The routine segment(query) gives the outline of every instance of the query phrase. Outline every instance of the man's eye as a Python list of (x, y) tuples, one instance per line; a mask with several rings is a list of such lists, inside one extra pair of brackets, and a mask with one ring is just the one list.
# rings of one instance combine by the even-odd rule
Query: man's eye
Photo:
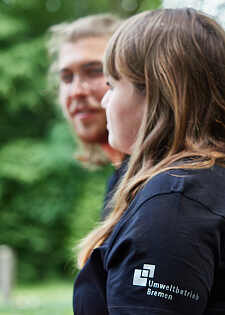
[(71, 73), (62, 73), (60, 77), (61, 81), (63, 81), (65, 83), (71, 83), (73, 79), (73, 74)]
[(97, 68), (92, 68), (87, 70), (88, 75), (91, 76), (95, 76), (102, 75), (103, 73), (103, 68), (101, 67), (95, 67)]

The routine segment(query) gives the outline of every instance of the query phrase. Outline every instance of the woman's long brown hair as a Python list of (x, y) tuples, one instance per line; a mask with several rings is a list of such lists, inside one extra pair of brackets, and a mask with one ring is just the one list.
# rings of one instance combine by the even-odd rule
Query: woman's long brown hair
[(225, 166), (225, 32), (216, 22), (203, 14), (192, 9), (164, 9), (153, 11), (148, 11), (132, 17), (125, 22), (113, 36), (109, 43), (105, 57), (105, 73), (119, 81), (122, 74), (131, 81), (141, 93), (146, 93), (147, 101), (147, 111), (144, 117), (127, 170), (111, 202), (114, 209), (107, 219), (91, 232), (79, 245), (78, 266), (82, 267), (95, 247), (100, 246), (110, 234), (131, 201), (139, 190), (155, 175), (166, 170), (178, 168), (198, 169), (212, 167), (215, 163)]

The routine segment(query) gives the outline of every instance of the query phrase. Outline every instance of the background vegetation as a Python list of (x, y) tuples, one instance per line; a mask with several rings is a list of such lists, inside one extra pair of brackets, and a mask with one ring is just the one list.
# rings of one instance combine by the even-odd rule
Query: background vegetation
[(53, 278), (57, 276), (74, 278), (72, 247), (80, 237), (86, 233), (98, 218), (102, 203), (106, 179), (112, 170), (110, 166), (90, 173), (79, 166), (73, 158), (75, 144), (52, 93), (47, 88), (46, 76), (49, 64), (46, 52), (46, 32), (49, 26), (66, 20), (71, 21), (80, 16), (107, 11), (111, 11), (123, 16), (128, 16), (139, 11), (154, 8), (159, 5), (159, 0), (117, 0), (113, 1), (101, 0), (0, 0), (0, 101), (1, 105), (0, 130), (0, 244), (5, 244), (10, 246), (15, 250), (18, 264), (18, 279), (23, 282)]
[(13, 303), (5, 305), (0, 303), (0, 315), (47, 315), (51, 314), (58, 315), (72, 315), (72, 289), (71, 291), (72, 284), (71, 282), (61, 281), (49, 281), (46, 283), (38, 283), (26, 285), (22, 285), (18, 286), (14, 292), (13, 297)]

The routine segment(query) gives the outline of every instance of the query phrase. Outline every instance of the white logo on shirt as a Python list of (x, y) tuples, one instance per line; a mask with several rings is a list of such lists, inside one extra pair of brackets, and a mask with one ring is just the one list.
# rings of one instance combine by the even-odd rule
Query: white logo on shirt
[(153, 278), (154, 276), (155, 269), (155, 265), (144, 264), (143, 267), (143, 269), (135, 269), (134, 274), (133, 281), (133, 285), (142, 286), (146, 287), (147, 286), (148, 278)]
[(134, 272), (133, 281), (133, 285), (138, 286), (147, 287), (146, 295), (147, 294), (148, 295), (157, 297), (165, 299), (172, 301), (174, 296), (181, 296), (184, 298), (194, 301), (199, 301), (200, 297), (197, 291), (191, 290), (186, 288), (182, 288), (176, 284), (170, 283), (155, 282), (157, 281), (155, 280), (151, 280), (154, 278), (155, 270), (155, 265), (148, 264), (144, 264), (142, 269), (135, 269)]

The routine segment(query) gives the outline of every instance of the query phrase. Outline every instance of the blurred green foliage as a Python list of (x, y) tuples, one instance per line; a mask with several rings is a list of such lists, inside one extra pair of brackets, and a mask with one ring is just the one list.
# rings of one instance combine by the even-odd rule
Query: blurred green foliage
[(68, 127), (62, 116), (53, 94), (47, 88), (47, 72), (49, 65), (46, 50), (46, 32), (49, 26), (66, 20), (70, 21), (80, 16), (107, 11), (112, 11), (124, 17), (148, 8), (153, 9), (159, 5), (159, 1), (143, 0), (121, 0), (114, 1), (100, 0), (96, 1), (90, 0), (0, 0), (0, 101), (1, 105), (0, 130), (0, 244), (6, 244), (15, 249), (18, 263), (18, 276), (21, 281), (31, 281), (59, 275), (72, 277), (73, 271), (72, 264), (73, 257), (71, 249), (78, 239), (83, 236), (95, 223), (98, 218), (102, 205), (106, 179), (112, 171), (111, 167), (91, 172), (80, 167), (73, 158), (75, 144)]

